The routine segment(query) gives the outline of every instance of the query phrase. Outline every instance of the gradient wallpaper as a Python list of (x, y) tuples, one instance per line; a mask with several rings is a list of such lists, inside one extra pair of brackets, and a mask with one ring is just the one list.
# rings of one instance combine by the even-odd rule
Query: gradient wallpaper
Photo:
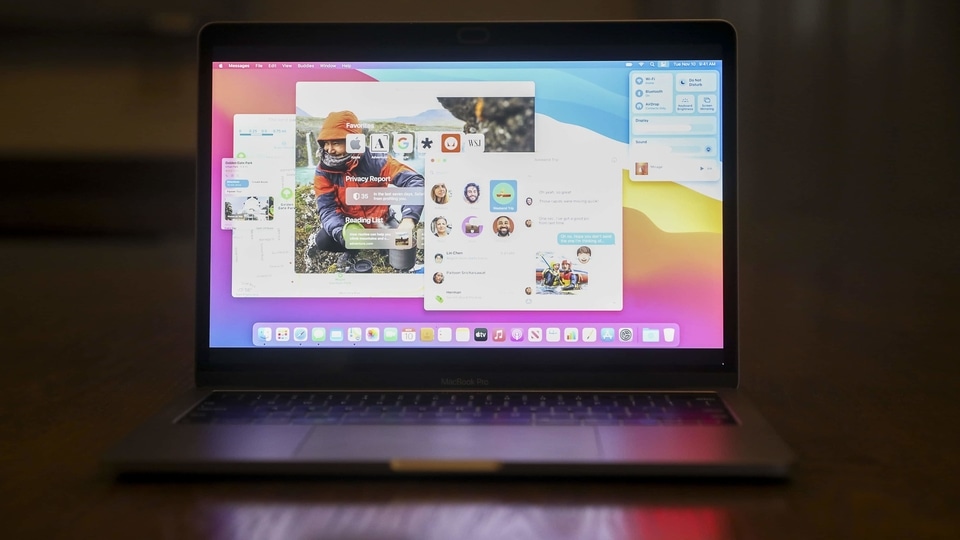
[[(284, 69), (213, 69), (211, 204), (210, 346), (215, 347), (252, 347), (252, 327), (259, 321), (363, 321), (399, 324), (450, 321), (451, 313), (424, 311), (422, 299), (234, 298), (231, 293), (231, 231), (220, 230), (221, 198), (221, 158), (232, 157), (233, 114), (291, 114), (295, 112), (295, 88), (298, 81), (434, 81), (533, 80), (536, 86), (536, 112), (563, 123), (578, 125), (628, 147), (628, 80), (623, 69), (565, 66), (556, 68), (504, 69), (488, 65), (463, 69), (410, 64), (398, 70), (365, 63), (360, 69), (314, 70)], [(623, 170), (624, 303), (621, 312), (457, 312), (455, 320), (464, 322), (500, 320), (519, 323), (568, 324), (677, 323), (680, 327), (679, 348), (719, 348), (723, 345), (721, 204), (719, 182), (683, 185), (670, 182), (631, 182), (627, 170)]]

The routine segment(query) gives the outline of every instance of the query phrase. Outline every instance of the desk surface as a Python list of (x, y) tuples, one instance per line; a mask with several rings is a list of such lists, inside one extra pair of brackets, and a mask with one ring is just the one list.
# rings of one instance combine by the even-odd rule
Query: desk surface
[[(743, 388), (801, 457), (788, 483), (553, 480), (214, 480), (187, 482), (118, 483), (98, 472), (98, 457), (109, 445), (192, 384), (192, 255), (189, 242), (145, 240), (97, 241), (4, 240), (0, 244), (4, 256), (2, 325), (6, 343), (0, 389), (0, 515), (4, 537), (164, 538), (722, 538), (960, 538), (960, 497), (956, 496), (958, 366), (949, 339), (953, 325), (950, 268), (915, 256), (910, 264), (932, 263), (907, 275), (905, 264), (879, 264), (864, 243), (855, 244), (860, 256), (827, 263), (808, 254), (816, 250), (820, 231), (815, 224), (804, 225), (789, 246), (747, 233), (743, 243)], [(915, 253), (936, 252), (920, 240)]]

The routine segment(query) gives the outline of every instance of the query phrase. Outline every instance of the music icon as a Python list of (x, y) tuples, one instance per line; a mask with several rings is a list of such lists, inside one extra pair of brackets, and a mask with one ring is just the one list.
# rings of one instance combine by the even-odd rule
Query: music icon
[(492, 339), (496, 342), (504, 342), (506, 338), (506, 334), (503, 328), (494, 329)]

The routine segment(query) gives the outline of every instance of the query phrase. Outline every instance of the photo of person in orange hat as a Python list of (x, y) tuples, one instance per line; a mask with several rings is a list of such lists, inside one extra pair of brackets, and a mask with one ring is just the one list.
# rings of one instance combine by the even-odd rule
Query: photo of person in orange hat
[(424, 187), (424, 177), (389, 154), (373, 153), (363, 143), (363, 130), (360, 121), (351, 110), (330, 112), (327, 116), (317, 136), (319, 160), (314, 177), (314, 191), (320, 225), (308, 238), (305, 254), (309, 258), (316, 257), (320, 251), (343, 252), (338, 261), (337, 267), (348, 268), (358, 251), (346, 248), (343, 232), (347, 223), (358, 223), (367, 228), (388, 228), (413, 230), (419, 222), (424, 205), (403, 205), (399, 217), (392, 212), (389, 205), (372, 203), (364, 204), (347, 198), (347, 190), (351, 188), (385, 188), (390, 185), (405, 188)]

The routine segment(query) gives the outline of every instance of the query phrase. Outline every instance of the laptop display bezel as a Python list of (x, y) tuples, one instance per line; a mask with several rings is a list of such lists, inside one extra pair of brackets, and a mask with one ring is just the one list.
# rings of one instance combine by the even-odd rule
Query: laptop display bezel
[[(736, 387), (738, 378), (736, 67), (735, 32), (725, 21), (636, 21), (632, 22), (280, 24), (215, 23), (204, 27), (199, 38), (199, 105), (197, 175), (197, 228), (196, 381), (199, 386), (270, 386), (280, 388), (382, 389), (653, 388)], [(617, 60), (636, 56), (657, 60), (673, 58), (720, 59), (723, 63), (723, 189), (722, 218), (723, 236), (723, 348), (711, 349), (591, 349), (580, 347), (529, 349), (490, 349), (396, 348), (386, 360), (381, 349), (347, 348), (336, 349), (210, 348), (211, 147), (212, 71), (213, 61), (320, 61), (327, 57), (360, 61)]]

